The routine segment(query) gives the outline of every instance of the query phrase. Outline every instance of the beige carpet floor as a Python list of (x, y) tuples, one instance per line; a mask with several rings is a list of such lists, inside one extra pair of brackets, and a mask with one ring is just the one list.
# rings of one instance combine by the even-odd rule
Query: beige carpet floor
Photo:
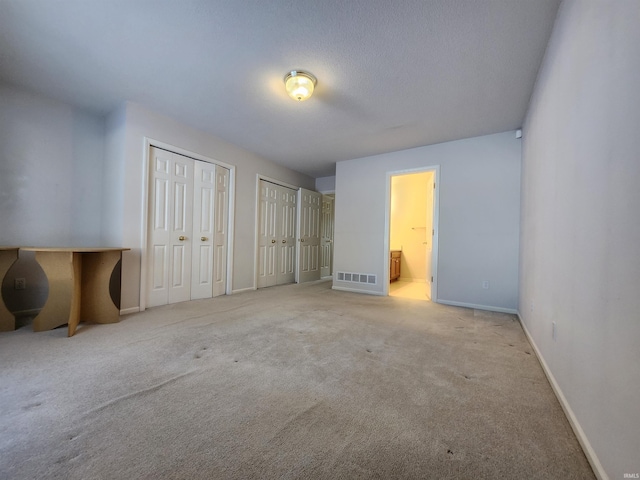
[(270, 288), (224, 297), (156, 308), (122, 318), (117, 325), (82, 325), (75, 337), (66, 339), (66, 328), (36, 334), (27, 327), (0, 335), (0, 479), (307, 479), (414, 479), (587, 479), (595, 477), (515, 317), (392, 297), (377, 297), (333, 291), (327, 281)]

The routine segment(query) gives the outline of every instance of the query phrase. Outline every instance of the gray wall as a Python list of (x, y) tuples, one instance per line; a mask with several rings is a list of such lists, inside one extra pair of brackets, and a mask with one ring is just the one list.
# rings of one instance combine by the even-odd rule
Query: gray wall
[[(99, 245), (101, 241), (102, 164), (104, 155), (104, 119), (58, 102), (5, 85), (0, 84), (0, 245), (41, 246), (58, 246)], [(46, 299), (48, 290), (46, 278), (29, 253), (21, 253), (21, 258), (8, 273), (2, 285), (2, 293), (9, 309), (13, 311), (27, 311), (40, 308)], [(26, 290), (15, 291), (12, 285), (15, 277), (26, 279)]]
[[(594, 466), (614, 480), (640, 471), (640, 304), (640, 100), (640, 2), (633, 0), (603, 1), (567, 0), (562, 4), (533, 95), (524, 128), (523, 149), (521, 260), (519, 312), (523, 323), (530, 334), (582, 439)], [(552, 322), (556, 322), (556, 340), (552, 334)]]
[(255, 244), (256, 239), (257, 175), (262, 175), (298, 186), (313, 189), (314, 179), (267, 161), (258, 156), (226, 142), (212, 135), (185, 125), (133, 103), (128, 103), (122, 107), (125, 111), (116, 111), (107, 118), (107, 150), (105, 171), (109, 171), (107, 189), (112, 198), (103, 208), (103, 224), (106, 231), (112, 225), (122, 233), (118, 243), (132, 249), (123, 255), (122, 310), (129, 310), (139, 307), (141, 268), (141, 259), (145, 252), (143, 241), (143, 206), (146, 201), (142, 194), (143, 181), (147, 173), (144, 169), (144, 138), (150, 138), (236, 167), (234, 254), (233, 259), (233, 291), (254, 288)]
[[(388, 172), (440, 165), (439, 191), (439, 251), (437, 272), (438, 284), (438, 301), (498, 310), (516, 311), (517, 299), (521, 142), (515, 138), (515, 131), (452, 142), (337, 163), (336, 180), (336, 209), (334, 271), (378, 274), (378, 285), (356, 285), (338, 281), (334, 274), (334, 286), (341, 288), (354, 288), (381, 295), (384, 290), (383, 280), (388, 266), (388, 254), (385, 250), (385, 222)], [(482, 289), (482, 280), (490, 281), (490, 290)]]
[(99, 244), (101, 224), (100, 209), (102, 190), (101, 172), (104, 155), (104, 119), (52, 100), (0, 84), (0, 226), (0, 244), (35, 245), (33, 246)]
[(315, 179), (315, 187), (316, 191), (323, 193), (331, 193), (335, 192), (335, 182), (336, 176), (328, 176), (326, 177), (320, 177)]

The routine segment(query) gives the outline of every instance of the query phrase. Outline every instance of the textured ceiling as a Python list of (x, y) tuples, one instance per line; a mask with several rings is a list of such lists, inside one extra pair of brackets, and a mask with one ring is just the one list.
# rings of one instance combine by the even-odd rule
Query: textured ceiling
[[(114, 0), (0, 0), (0, 80), (103, 114), (129, 99), (213, 134), (271, 160), (314, 177), (333, 175), (336, 161), (514, 129), (521, 126), (560, 0)], [(291, 69), (307, 69), (319, 79), (316, 92), (310, 100), (298, 104), (288, 97), (283, 88), (283, 76)]]

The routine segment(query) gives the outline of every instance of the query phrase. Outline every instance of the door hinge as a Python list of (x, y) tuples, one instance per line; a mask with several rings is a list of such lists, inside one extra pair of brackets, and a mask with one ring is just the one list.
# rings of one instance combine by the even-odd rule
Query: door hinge
[(434, 279), (433, 275), (431, 278), (431, 282), (433, 283)]
[(433, 188), (435, 189), (436, 188), (436, 184), (434, 181)]
[(432, 236), (434, 236), (435, 232), (434, 228), (433, 230), (432, 228)]

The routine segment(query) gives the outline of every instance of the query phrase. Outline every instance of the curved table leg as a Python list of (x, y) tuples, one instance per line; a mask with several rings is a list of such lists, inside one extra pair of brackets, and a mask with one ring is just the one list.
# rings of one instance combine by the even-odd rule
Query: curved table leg
[[(119, 322), (120, 312), (119, 307), (114, 304), (110, 292), (110, 284), (111, 276), (122, 255), (121, 251), (105, 251), (99, 252), (83, 253), (82, 266), (82, 281), (81, 316), (83, 321), (102, 324)], [(73, 335), (70, 329), (69, 336)]]
[[(6, 274), (15, 261), (18, 259), (18, 248), (10, 249), (0, 250), (0, 287)], [(15, 330), (15, 316), (6, 308), (0, 292), (0, 332), (5, 331), (10, 331)]]
[(49, 330), (67, 324), (76, 326), (79, 322), (80, 304), (81, 258), (79, 254), (71, 252), (45, 251), (36, 251), (36, 259), (42, 268), (48, 279), (49, 291), (45, 305), (33, 321), (33, 330), (38, 332)]
[(46, 302), (40, 313), (34, 320), (33, 326), (35, 331), (49, 330), (68, 323), (68, 337), (73, 336), (81, 320), (93, 323), (119, 323), (120, 308), (114, 304), (110, 292), (110, 280), (115, 267), (121, 258), (121, 250), (96, 251), (92, 252), (36, 250), (36, 259), (43, 269), (47, 277), (49, 285), (49, 294)]

